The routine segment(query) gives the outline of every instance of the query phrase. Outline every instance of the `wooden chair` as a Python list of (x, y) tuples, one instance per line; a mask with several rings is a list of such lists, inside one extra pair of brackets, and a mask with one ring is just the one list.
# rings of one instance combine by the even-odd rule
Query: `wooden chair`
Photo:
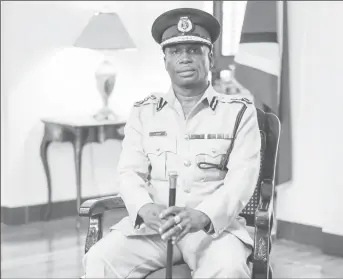
[[(273, 218), (273, 208), (274, 186), (275, 170), (279, 139), (281, 126), (278, 118), (275, 114), (263, 111), (257, 108), (259, 126), (261, 137), (261, 164), (260, 173), (257, 185), (253, 195), (249, 202), (240, 215), (246, 219), (247, 225), (254, 228), (254, 248), (253, 253), (249, 260), (252, 266), (252, 278), (272, 278), (272, 271), (270, 265), (271, 233)], [(98, 241), (103, 237), (103, 214), (107, 211), (125, 207), (121, 198), (118, 196), (109, 196), (102, 198), (85, 201), (81, 206), (79, 212), (79, 216), (89, 217), (89, 226), (85, 246), (85, 253)], [(191, 278), (189, 267), (184, 263), (173, 266), (173, 278)], [(150, 274), (145, 278), (165, 278), (165, 269), (161, 269)]]

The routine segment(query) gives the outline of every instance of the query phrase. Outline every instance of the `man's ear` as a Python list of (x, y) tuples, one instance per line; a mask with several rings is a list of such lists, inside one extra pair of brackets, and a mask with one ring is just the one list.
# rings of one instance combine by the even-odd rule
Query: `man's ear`
[(214, 59), (213, 52), (211, 49), (208, 54), (210, 64), (210, 68), (213, 68), (214, 66)]
[(164, 56), (163, 56), (165, 67), (166, 69), (166, 53), (165, 48), (162, 48), (162, 51)]
[(165, 69), (167, 69), (166, 58), (165, 54), (163, 58), (164, 60)]

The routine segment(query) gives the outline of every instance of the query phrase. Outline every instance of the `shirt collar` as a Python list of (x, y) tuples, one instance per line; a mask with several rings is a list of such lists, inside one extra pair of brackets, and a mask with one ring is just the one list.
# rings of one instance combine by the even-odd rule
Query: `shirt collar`
[[(215, 96), (218, 96), (218, 94), (214, 89), (210, 83), (209, 84), (200, 101), (201, 102), (205, 99), (207, 99), (208, 103), (209, 106)], [(176, 98), (174, 91), (172, 87), (170, 87), (170, 88), (166, 94), (162, 97), (168, 102), (168, 104), (172, 106), (175, 104)]]

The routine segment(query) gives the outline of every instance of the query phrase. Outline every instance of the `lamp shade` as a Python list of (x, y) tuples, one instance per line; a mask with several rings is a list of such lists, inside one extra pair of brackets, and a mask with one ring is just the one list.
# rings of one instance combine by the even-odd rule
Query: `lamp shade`
[(86, 48), (100, 50), (116, 50), (123, 49), (136, 48), (135, 44), (129, 35), (125, 27), (119, 17), (116, 13), (104, 13), (100, 12), (95, 14), (90, 20), (88, 24), (83, 31), (76, 41), (74, 45), (76, 47)]

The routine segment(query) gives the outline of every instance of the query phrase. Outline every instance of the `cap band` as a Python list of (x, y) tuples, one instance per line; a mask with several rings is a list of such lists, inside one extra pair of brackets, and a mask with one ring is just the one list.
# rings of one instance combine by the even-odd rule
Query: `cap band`
[(194, 42), (203, 43), (208, 45), (212, 45), (212, 43), (211, 41), (197, 36), (190, 35), (188, 36), (180, 36), (174, 37), (167, 39), (160, 44), (163, 47), (170, 44), (180, 43), (187, 42)]

